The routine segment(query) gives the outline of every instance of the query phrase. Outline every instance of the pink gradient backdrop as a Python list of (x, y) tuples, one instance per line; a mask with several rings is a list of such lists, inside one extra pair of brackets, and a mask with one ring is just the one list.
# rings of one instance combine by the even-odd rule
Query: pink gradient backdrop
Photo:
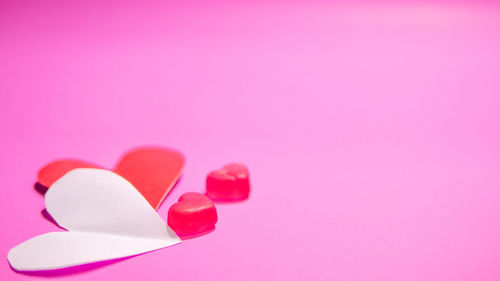
[[(473, 280), (500, 280), (500, 8), (492, 3), (472, 4), (465, 2), (352, 4), (267, 2), (163, 4), (147, 2), (74, 3), (62, 2), (37, 3), (0, 3), (0, 165), (1, 185), (0, 280), (62, 278), (77, 280), (262, 280)], [(36, 172), (44, 163), (59, 157), (77, 157), (111, 167), (123, 151), (142, 144), (158, 144), (181, 149), (188, 159), (184, 176), (158, 212), (165, 219), (169, 206), (185, 191), (203, 191), (205, 173), (233, 160), (249, 165), (253, 189), (249, 202), (218, 205), (219, 221), (216, 231), (173, 247), (87, 270), (75, 270), (52, 276), (18, 274), (10, 268), (5, 256), (10, 248), (31, 237), (59, 229), (40, 214), (44, 207), (43, 197), (33, 189)]]

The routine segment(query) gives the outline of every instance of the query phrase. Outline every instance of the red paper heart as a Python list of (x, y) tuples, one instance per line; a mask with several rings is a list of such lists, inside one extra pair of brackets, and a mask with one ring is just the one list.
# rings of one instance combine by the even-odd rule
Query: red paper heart
[(37, 174), (37, 180), (39, 184), (47, 188), (48, 188), (58, 179), (68, 172), (74, 169), (79, 168), (100, 168), (99, 166), (86, 161), (71, 159), (60, 159), (47, 164), (40, 169)]
[(218, 201), (236, 201), (248, 199), (250, 190), (249, 175), (247, 167), (242, 164), (227, 164), (222, 169), (211, 172), (207, 175), (206, 182), (206, 194), (212, 199)]
[(169, 149), (153, 147), (145, 147), (132, 150), (125, 154), (118, 163), (114, 171), (132, 183), (141, 193), (151, 205), (156, 210), (165, 197), (170, 191), (180, 176), (183, 169), (185, 161), (183, 155), (177, 151)]
[[(118, 163), (114, 171), (132, 183), (147, 200), (153, 208), (157, 209), (163, 200), (173, 187), (180, 176), (184, 166), (184, 158), (182, 154), (174, 150), (155, 147), (141, 148), (132, 150), (125, 154)], [(97, 165), (82, 160), (66, 159), (57, 160), (46, 165), (39, 170), (37, 176), (38, 183), (44, 187), (48, 188), (58, 179), (71, 170), (78, 168), (102, 168)]]
[(168, 213), (168, 225), (180, 236), (189, 236), (209, 231), (213, 229), (217, 220), (217, 214), (215, 206), (211, 199), (201, 193), (189, 192), (182, 195), (177, 202), (170, 207)]

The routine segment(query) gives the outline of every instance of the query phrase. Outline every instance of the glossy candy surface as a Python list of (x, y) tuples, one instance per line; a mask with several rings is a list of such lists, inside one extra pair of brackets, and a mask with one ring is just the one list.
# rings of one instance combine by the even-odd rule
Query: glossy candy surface
[(206, 194), (212, 199), (216, 201), (238, 201), (248, 199), (250, 190), (249, 175), (247, 167), (242, 164), (229, 164), (218, 170), (210, 172), (207, 176), (206, 181)]
[(217, 212), (214, 204), (210, 198), (200, 193), (193, 192), (189, 192), (182, 195), (176, 203), (171, 206), (168, 212), (168, 225), (180, 236), (189, 236), (213, 230), (217, 221)]

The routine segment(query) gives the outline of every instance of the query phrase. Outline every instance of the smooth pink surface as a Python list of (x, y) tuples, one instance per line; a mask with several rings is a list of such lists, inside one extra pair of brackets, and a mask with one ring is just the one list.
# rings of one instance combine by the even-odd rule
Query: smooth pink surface
[[(0, 164), (1, 186), (0, 280), (50, 278), (81, 280), (399, 280), (500, 280), (500, 238), (500, 8), (493, 4), (390, 2), (384, 4), (274, 3), (159, 4), (140, 1), (110, 4), (66, 1), (25, 4), (18, 2), (0, 4)], [(38, 234), (61, 230), (43, 216), (44, 200), (33, 188), (37, 170), (48, 161), (62, 157), (80, 158), (111, 167), (122, 153), (136, 145), (165, 145), (185, 152), (187, 163), (184, 176), (158, 211), (165, 220), (169, 206), (185, 191), (203, 192), (206, 173), (229, 162), (244, 162), (250, 169), (252, 188), (251, 198), (243, 203), (217, 205), (219, 220), (215, 232), (189, 240), (180, 245), (120, 261), (38, 276), (16, 273), (9, 267), (6, 257), (8, 249)]]

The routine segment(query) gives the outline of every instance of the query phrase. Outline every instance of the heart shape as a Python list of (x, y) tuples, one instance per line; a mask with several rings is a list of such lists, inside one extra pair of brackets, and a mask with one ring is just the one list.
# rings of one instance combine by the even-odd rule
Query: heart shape
[(229, 164), (222, 167), (221, 169), (210, 172), (207, 176), (206, 181), (206, 194), (212, 199), (218, 201), (238, 201), (248, 199), (250, 190), (249, 175), (247, 167), (242, 164)]
[[(158, 209), (161, 203), (173, 187), (180, 176), (184, 167), (185, 162), (184, 157), (180, 152), (170, 149), (155, 147), (145, 147), (131, 150), (122, 156), (115, 168), (114, 171), (132, 183), (135, 188), (146, 198), (153, 208)], [(40, 169), (37, 175), (38, 182), (42, 185), (48, 188), (58, 179), (71, 170), (78, 168), (100, 168), (99, 166), (82, 160), (64, 159), (51, 162)]]
[(35, 237), (20, 244), (9, 251), (8, 259), (12, 267), (17, 270), (26, 271), (55, 269), (135, 255), (173, 245), (181, 242), (177, 235), (170, 229), (146, 200), (130, 182), (113, 172), (106, 170), (90, 168), (78, 168), (69, 172), (52, 184), (45, 196), (47, 211), (61, 227), (65, 228), (69, 232), (52, 232)]
[(211, 199), (201, 193), (189, 192), (182, 195), (177, 202), (170, 207), (168, 213), (168, 224), (179, 236), (189, 236), (209, 231), (214, 229), (217, 218), (217, 214), (215, 206)]

